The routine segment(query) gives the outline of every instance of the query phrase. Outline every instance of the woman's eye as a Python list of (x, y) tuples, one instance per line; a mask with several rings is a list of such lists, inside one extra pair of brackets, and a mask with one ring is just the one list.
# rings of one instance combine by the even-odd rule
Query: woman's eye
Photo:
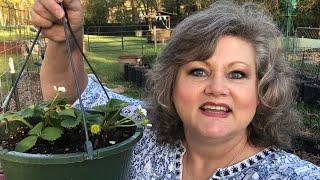
[(190, 74), (194, 76), (203, 77), (207, 76), (207, 72), (206, 74), (205, 70), (201, 69), (194, 69), (190, 71)]
[(246, 77), (245, 73), (244, 73), (240, 71), (234, 71), (230, 73), (229, 78), (234, 79), (241, 79), (245, 77)]

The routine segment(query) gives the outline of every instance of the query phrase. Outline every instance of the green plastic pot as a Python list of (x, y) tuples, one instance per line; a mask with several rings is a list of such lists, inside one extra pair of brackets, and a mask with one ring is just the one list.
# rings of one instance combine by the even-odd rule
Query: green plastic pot
[(104, 148), (98, 149), (93, 152), (93, 159), (89, 161), (87, 152), (63, 154), (50, 155), (22, 153), (13, 151), (8, 151), (0, 147), (0, 155), (1, 163), (6, 179), (7, 180), (82, 180), (87, 180), (91, 179), (98, 180), (109, 180), (127, 179), (128, 175), (129, 165), (131, 160), (132, 150), (135, 144), (141, 139), (143, 130), (141, 127), (138, 127), (134, 135), (128, 139), (120, 143)]

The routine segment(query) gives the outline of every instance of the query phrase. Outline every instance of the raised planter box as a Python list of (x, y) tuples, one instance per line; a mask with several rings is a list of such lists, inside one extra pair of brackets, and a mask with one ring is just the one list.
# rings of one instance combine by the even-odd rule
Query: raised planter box
[(309, 105), (315, 107), (320, 107), (320, 85), (316, 84), (306, 83), (305, 85), (304, 83), (303, 95), (304, 93), (303, 100), (304, 102)]
[(135, 82), (136, 80), (136, 69), (135, 65), (130, 65), (132, 66), (128, 66), (128, 81)]
[(144, 67), (136, 67), (136, 83), (138, 87), (144, 87), (146, 83), (146, 74), (148, 70), (148, 68), (143, 66)]
[(131, 64), (136, 65), (140, 63), (142, 57), (138, 55), (123, 55), (118, 57), (118, 61), (120, 65), (120, 71), (123, 75), (124, 73), (124, 65), (127, 64)]

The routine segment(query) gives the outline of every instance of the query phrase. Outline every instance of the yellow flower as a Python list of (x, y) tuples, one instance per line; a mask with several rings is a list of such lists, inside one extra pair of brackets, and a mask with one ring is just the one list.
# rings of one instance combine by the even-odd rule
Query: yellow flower
[(92, 134), (96, 134), (100, 133), (101, 129), (101, 126), (97, 124), (93, 124), (93, 126), (92, 124), (90, 130)]

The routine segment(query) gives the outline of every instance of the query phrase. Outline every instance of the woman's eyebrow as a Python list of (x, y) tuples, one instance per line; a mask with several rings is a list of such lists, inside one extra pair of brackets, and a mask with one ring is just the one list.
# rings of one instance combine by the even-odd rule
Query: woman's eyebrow
[(241, 64), (246, 66), (250, 68), (251, 68), (251, 65), (243, 61), (235, 61), (231, 62), (228, 66), (229, 67), (231, 67), (237, 64)]

